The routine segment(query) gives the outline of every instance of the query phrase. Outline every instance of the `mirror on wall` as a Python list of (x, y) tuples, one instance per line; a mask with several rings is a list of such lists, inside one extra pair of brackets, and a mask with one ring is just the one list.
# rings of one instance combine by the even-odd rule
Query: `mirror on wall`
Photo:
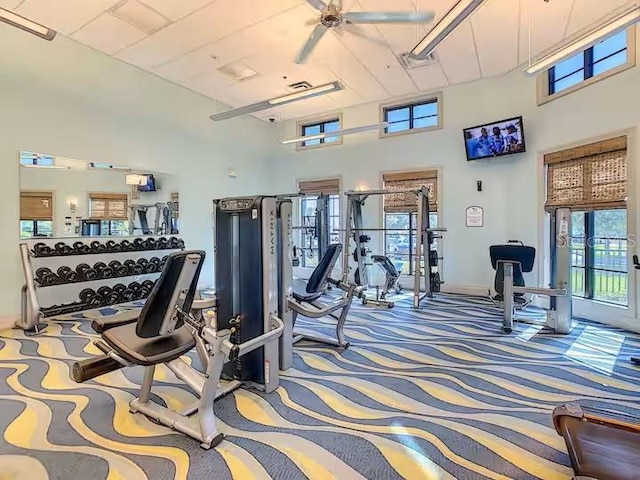
[(113, 236), (146, 235), (167, 235), (180, 233), (178, 179), (173, 175), (120, 165), (114, 165), (21, 150), (19, 155), (20, 167), (20, 238), (49, 237)]

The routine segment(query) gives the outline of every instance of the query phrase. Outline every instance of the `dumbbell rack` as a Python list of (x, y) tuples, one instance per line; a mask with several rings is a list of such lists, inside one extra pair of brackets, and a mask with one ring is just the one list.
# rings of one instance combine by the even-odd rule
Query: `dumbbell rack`
[(29, 239), (20, 244), (20, 250), (26, 282), (22, 290), (22, 311), (18, 326), (26, 331), (37, 333), (40, 329), (40, 320), (44, 318), (55, 319), (64, 315), (98, 309), (93, 316), (99, 316), (105, 313), (102, 308), (129, 304), (148, 298), (170, 252), (184, 249), (184, 241), (178, 236), (145, 236), (141, 237), (88, 237), (65, 239)]

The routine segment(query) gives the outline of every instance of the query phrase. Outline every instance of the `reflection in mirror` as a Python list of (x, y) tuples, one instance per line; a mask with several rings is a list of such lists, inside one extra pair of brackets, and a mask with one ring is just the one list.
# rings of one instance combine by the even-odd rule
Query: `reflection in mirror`
[(179, 202), (177, 178), (171, 175), (123, 166), (72, 159), (59, 156), (22, 151), (19, 156), (20, 166), (20, 238), (47, 237), (154, 235), (179, 234)]

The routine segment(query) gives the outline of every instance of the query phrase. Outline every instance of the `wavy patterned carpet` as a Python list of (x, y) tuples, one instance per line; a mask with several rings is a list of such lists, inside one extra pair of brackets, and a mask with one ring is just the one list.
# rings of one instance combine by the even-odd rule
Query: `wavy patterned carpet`
[[(41, 337), (26, 337), (19, 331), (5, 332), (0, 341), (0, 479), (57, 479), (256, 479), (421, 479), (425, 478), (560, 479), (572, 475), (562, 440), (550, 426), (550, 411), (559, 403), (577, 400), (584, 404), (640, 414), (637, 404), (640, 371), (628, 363), (628, 355), (640, 350), (639, 336), (590, 323), (580, 323), (570, 336), (540, 335), (539, 328), (519, 323), (513, 335), (499, 334), (499, 316), (483, 301), (443, 295), (419, 312), (398, 305), (393, 311), (377, 311), (355, 307), (346, 328), (353, 346), (344, 353), (309, 343), (296, 347), (295, 366), (281, 376), (281, 388), (269, 396), (241, 390), (218, 401), (216, 410), (226, 439), (217, 449), (204, 452), (194, 440), (151, 423), (142, 415), (130, 415), (127, 404), (136, 393), (142, 372), (137, 368), (113, 373), (79, 386), (69, 379), (70, 366), (77, 359), (97, 353), (88, 321), (71, 320), (51, 325)], [(191, 401), (193, 396), (164, 368), (156, 370), (156, 399), (176, 408)], [(326, 324), (307, 322), (305, 326), (322, 331)]]

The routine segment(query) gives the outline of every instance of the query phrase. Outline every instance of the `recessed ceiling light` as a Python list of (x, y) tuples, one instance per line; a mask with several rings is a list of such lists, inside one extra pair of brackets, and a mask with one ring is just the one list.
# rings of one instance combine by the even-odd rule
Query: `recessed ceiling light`
[(172, 23), (169, 19), (147, 6), (136, 0), (128, 0), (118, 4), (110, 10), (110, 13), (117, 18), (148, 34), (152, 34)]
[(222, 73), (230, 77), (239, 82), (248, 79), (257, 75), (257, 72), (240, 62), (234, 62), (226, 65), (218, 69)]

